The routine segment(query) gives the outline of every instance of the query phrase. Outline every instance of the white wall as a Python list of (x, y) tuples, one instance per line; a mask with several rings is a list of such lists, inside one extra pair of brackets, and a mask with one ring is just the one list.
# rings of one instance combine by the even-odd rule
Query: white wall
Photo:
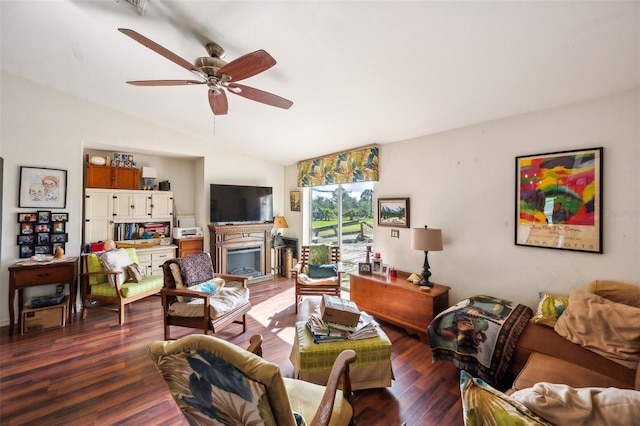
[[(539, 291), (545, 290), (565, 294), (573, 287), (584, 288), (592, 279), (614, 279), (640, 285), (640, 93), (636, 91), (587, 102), (504, 119), (380, 146), (380, 180), (375, 186), (375, 197), (410, 197), (411, 226), (442, 228), (444, 237), (444, 251), (429, 253), (432, 281), (451, 286), (450, 304), (475, 294), (487, 294), (523, 303), (535, 308)], [(603, 164), (604, 254), (598, 254), (518, 246), (514, 245), (515, 156), (566, 150), (600, 147), (604, 147)], [(390, 228), (376, 227), (374, 249), (381, 252), (385, 262), (400, 270), (421, 272), (425, 253), (410, 249), (410, 229), (400, 229), (400, 239), (391, 239)], [(295, 186), (295, 166), (289, 166), (286, 173), (286, 186)], [(301, 235), (303, 230), (288, 230)]]
[[(17, 213), (31, 210), (17, 207), (19, 166), (46, 167), (64, 169), (68, 171), (67, 208), (61, 211), (69, 212), (70, 221), (67, 226), (69, 241), (66, 245), (66, 255), (76, 256), (80, 255), (81, 242), (83, 179), (83, 152), (85, 148), (108, 149), (119, 152), (144, 153), (141, 158), (157, 155), (164, 157), (162, 168), (177, 166), (179, 171), (166, 172), (176, 197), (182, 200), (177, 213), (195, 213), (198, 224), (205, 226), (208, 222), (209, 183), (257, 184), (274, 187), (274, 210), (282, 210), (284, 199), (284, 167), (239, 154), (225, 147), (224, 140), (205, 140), (145, 122), (3, 73), (0, 82), (0, 106), (2, 114), (2, 125), (0, 129), (0, 155), (4, 158), (2, 236), (0, 275), (0, 324), (8, 325), (8, 266), (19, 260), (16, 239), (18, 234)], [(39, 294), (50, 291), (46, 285), (30, 294)], [(194, 166), (182, 168), (180, 157)], [(205, 233), (205, 248), (208, 248), (208, 234)], [(170, 157), (178, 158), (176, 163)], [(183, 173), (190, 174), (183, 179)]]

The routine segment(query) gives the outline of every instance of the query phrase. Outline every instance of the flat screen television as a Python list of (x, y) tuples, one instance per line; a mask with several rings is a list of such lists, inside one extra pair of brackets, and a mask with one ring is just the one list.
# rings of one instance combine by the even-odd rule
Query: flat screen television
[(271, 222), (273, 219), (273, 210), (272, 187), (216, 184), (210, 184), (210, 221), (217, 223), (258, 222)]

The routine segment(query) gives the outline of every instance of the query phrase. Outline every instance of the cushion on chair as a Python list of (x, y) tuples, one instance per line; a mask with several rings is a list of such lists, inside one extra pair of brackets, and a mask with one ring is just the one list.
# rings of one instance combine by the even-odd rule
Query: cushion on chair
[[(86, 258), (87, 264), (87, 272), (101, 272), (105, 269), (99, 257), (109, 252), (105, 252), (100, 254), (96, 253), (92, 253), (88, 254)], [(107, 275), (95, 274), (97, 275), (89, 275), (89, 284), (92, 285), (106, 283), (108, 282)], [(129, 258), (127, 265), (137, 263), (139, 263), (136, 250), (133, 248), (128, 248), (126, 249), (118, 249), (121, 250), (125, 250)], [(123, 282), (121, 280), (121, 285)]]
[(133, 264), (127, 266), (127, 270), (129, 274), (131, 280), (137, 283), (141, 282), (145, 277), (144, 269), (139, 265), (137, 263), (133, 263)]
[(324, 264), (320, 265), (310, 264), (309, 267), (309, 271), (308, 276), (311, 278), (328, 278), (337, 276), (337, 264)]
[[(129, 277), (129, 275), (127, 267), (132, 263), (126, 250), (124, 249), (117, 249), (103, 253), (99, 258), (104, 270), (119, 272), (119, 283), (121, 284), (127, 281)], [(109, 282), (113, 287), (115, 284), (114, 276), (110, 275), (108, 277)]]
[[(300, 414), (309, 422), (313, 419), (319, 407), (318, 404), (321, 401), (326, 387), (301, 380), (297, 380), (289, 378), (283, 378), (287, 391), (292, 409)], [(342, 391), (338, 390), (334, 400), (334, 406), (329, 425), (348, 425), (353, 415), (353, 410), (350, 404), (344, 397)]]
[[(159, 292), (164, 285), (163, 276), (151, 275), (144, 278), (141, 282), (137, 283), (130, 280), (125, 283), (120, 287), (124, 298), (135, 296), (157, 288)], [(90, 285), (90, 294), (96, 296), (117, 297), (117, 290), (108, 283)]]
[(327, 245), (312, 245), (309, 249), (309, 254), (308, 265), (322, 265), (331, 263), (331, 247)]
[[(209, 296), (210, 308), (210, 318), (216, 318), (227, 313), (248, 302), (250, 293), (248, 288), (242, 287), (241, 283), (237, 282), (227, 282), (223, 288), (219, 288), (215, 293)], [(203, 309), (204, 299), (200, 298), (195, 298), (189, 302), (183, 301), (184, 302), (177, 301), (171, 304), (169, 308), (169, 315), (183, 317), (190, 317), (195, 318), (203, 316)]]
[[(194, 335), (171, 342), (154, 342), (149, 349), (149, 355), (156, 364), (165, 379), (174, 398), (191, 424), (202, 423), (194, 420), (201, 419), (210, 422), (216, 411), (221, 411), (231, 417), (232, 422), (238, 424), (295, 425), (295, 421), (280, 371), (278, 366), (265, 360), (230, 343), (212, 336)], [(216, 410), (209, 407), (215, 403)]]
[(197, 253), (197, 254), (175, 259), (175, 263), (179, 265), (183, 284), (188, 287), (193, 285), (202, 283), (211, 280), (214, 276), (213, 266), (210, 257), (208, 253)]

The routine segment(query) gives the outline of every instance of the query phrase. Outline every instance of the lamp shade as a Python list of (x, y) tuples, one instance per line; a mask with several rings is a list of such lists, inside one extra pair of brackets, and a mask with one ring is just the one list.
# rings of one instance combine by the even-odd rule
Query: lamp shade
[(155, 168), (153, 167), (142, 167), (142, 178), (153, 178), (153, 179), (157, 178), (157, 172)]
[(443, 251), (443, 246), (442, 233), (441, 229), (428, 228), (411, 228), (411, 248), (416, 250), (427, 251)]
[(274, 219), (273, 227), (276, 228), (288, 228), (288, 225), (284, 216), (275, 216)]

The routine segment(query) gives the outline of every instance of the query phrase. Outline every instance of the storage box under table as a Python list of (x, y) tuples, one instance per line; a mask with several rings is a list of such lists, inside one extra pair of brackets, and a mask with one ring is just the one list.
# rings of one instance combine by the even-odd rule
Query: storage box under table
[(21, 334), (45, 330), (52, 328), (64, 327), (66, 323), (69, 296), (65, 296), (64, 300), (60, 304), (38, 308), (31, 308), (25, 307), (22, 309), (21, 328)]
[(303, 380), (322, 385), (326, 385), (331, 368), (335, 360), (343, 350), (352, 349), (357, 353), (357, 360), (350, 365), (350, 376), (353, 390), (373, 388), (390, 387), (393, 376), (391, 361), (392, 342), (382, 330), (378, 328), (378, 337), (359, 340), (349, 340), (330, 342), (314, 343), (312, 336), (306, 327), (306, 321), (300, 321), (295, 323), (296, 331), (290, 359), (294, 367), (294, 377)]

